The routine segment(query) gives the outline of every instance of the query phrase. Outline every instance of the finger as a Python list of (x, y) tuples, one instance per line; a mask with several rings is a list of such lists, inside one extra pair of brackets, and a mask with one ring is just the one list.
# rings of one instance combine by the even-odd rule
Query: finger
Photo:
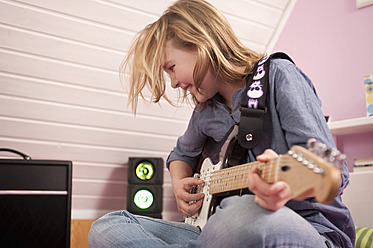
[(201, 200), (195, 201), (191, 204), (190, 203), (188, 209), (187, 207), (187, 212), (192, 215), (193, 215), (199, 211), (202, 206), (203, 202), (203, 199), (199, 199)]
[(255, 195), (255, 202), (260, 206), (266, 209), (272, 210), (270, 204), (262, 198), (257, 195)]
[(203, 193), (192, 194), (186, 191), (180, 193), (179, 198), (180, 199), (183, 201), (188, 202), (200, 200), (204, 198), (205, 194)]
[(290, 187), (287, 183), (282, 181), (270, 184), (261, 179), (258, 174), (259, 170), (256, 166), (249, 171), (248, 176), (248, 186), (250, 190), (255, 194), (255, 202), (264, 208), (271, 210), (277, 210), (283, 206), (287, 203), (287, 201), (291, 199), (291, 191)]
[(271, 196), (265, 196), (263, 197), (259, 195), (256, 195), (255, 198), (256, 203), (257, 203), (264, 208), (271, 210), (277, 210), (284, 206), (288, 200), (288, 198), (275, 197)]
[(263, 207), (272, 210), (277, 210), (286, 204), (291, 198), (291, 191), (289, 185), (283, 182), (280, 182), (273, 185), (272, 184), (267, 194), (257, 194), (256, 197), (256, 202)]
[(190, 205), (189, 202), (181, 201), (179, 201), (177, 202), (178, 206), (178, 211), (184, 215), (184, 216), (188, 216), (189, 215), (188, 211), (189, 212)]
[(202, 205), (203, 201), (204, 200), (200, 200), (193, 202), (193, 204), (188, 203), (184, 202), (179, 202), (178, 207), (179, 212), (183, 214), (184, 216), (189, 217), (194, 215), (198, 212)]
[(269, 210), (275, 211), (279, 209), (283, 206), (286, 204), (283, 202), (275, 202), (267, 201), (264, 197), (264, 199), (257, 196), (255, 198), (255, 202), (262, 207)]
[(182, 179), (184, 184), (187, 185), (192, 186), (196, 185), (200, 185), (204, 183), (204, 181), (198, 178), (192, 177), (188, 177), (183, 179)]
[(186, 189), (185, 190), (179, 191), (178, 197), (184, 201), (189, 202), (189, 201), (193, 201), (201, 199), (204, 197), (204, 193), (191, 193), (190, 190)]
[(271, 198), (275, 199), (272, 201), (287, 199), (287, 200), (291, 199), (291, 192), (290, 187), (287, 183), (280, 181), (282, 182), (277, 182), (273, 184), (269, 184), (263, 181), (259, 181), (255, 183), (257, 184), (253, 187), (253, 193), (254, 193), (262, 198)]
[(266, 149), (262, 154), (256, 157), (257, 160), (261, 162), (265, 162), (271, 159), (278, 157), (278, 154), (274, 151), (271, 149)]
[(270, 196), (274, 196), (278, 198), (283, 198), (287, 197), (291, 195), (290, 186), (286, 183), (282, 181), (280, 181), (273, 184), (268, 184), (268, 187), (265, 187), (265, 192), (264, 190), (265, 195)]
[(257, 167), (255, 167), (251, 169), (248, 174), (248, 186), (250, 190), (251, 191), (256, 194), (262, 194), (267, 191), (268, 191), (269, 184), (262, 180), (258, 174), (259, 170)]
[(183, 181), (184, 188), (188, 191), (190, 191), (190, 189), (196, 185), (201, 185), (205, 182), (204, 181), (198, 178), (184, 178)]
[(269, 190), (270, 195), (277, 195), (281, 198), (291, 198), (291, 190), (290, 186), (286, 182), (280, 181), (271, 185), (270, 192)]
[(205, 195), (204, 193), (200, 193), (196, 194), (188, 194), (187, 197), (187, 201), (198, 201), (203, 199)]

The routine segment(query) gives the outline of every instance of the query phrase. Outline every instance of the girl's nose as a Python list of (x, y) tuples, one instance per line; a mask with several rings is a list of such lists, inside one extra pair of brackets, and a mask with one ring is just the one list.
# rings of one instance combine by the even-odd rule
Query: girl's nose
[(171, 87), (175, 89), (179, 87), (179, 82), (175, 79), (171, 79)]

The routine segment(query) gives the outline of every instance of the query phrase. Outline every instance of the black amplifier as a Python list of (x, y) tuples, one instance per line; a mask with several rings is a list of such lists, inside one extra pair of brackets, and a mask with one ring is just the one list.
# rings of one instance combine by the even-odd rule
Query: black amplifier
[(2, 247), (14, 247), (18, 248), (27, 247), (34, 247), (63, 248), (70, 247), (71, 213), (72, 161), (46, 160), (33, 160), (28, 156), (15, 150), (0, 148), (0, 151), (4, 151), (13, 152), (23, 156), (23, 159), (0, 159), (0, 242)]

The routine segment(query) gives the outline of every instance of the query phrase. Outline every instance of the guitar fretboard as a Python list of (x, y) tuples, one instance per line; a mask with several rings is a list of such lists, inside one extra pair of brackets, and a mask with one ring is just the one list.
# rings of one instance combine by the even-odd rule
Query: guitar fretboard
[(247, 184), (248, 172), (253, 166), (257, 166), (259, 169), (261, 178), (267, 182), (272, 183), (278, 181), (278, 172), (281, 161), (282, 155), (274, 159), (264, 163), (262, 162), (254, 162), (220, 170), (213, 172), (209, 183), (210, 185), (210, 194), (216, 194), (236, 190), (246, 188), (248, 183)]

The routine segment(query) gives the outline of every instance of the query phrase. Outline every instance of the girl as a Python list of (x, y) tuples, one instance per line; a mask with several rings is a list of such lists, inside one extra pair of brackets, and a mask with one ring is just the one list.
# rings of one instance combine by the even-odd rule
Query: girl
[[(172, 88), (182, 88), (184, 99), (190, 94), (196, 106), (186, 131), (178, 140), (176, 146), (171, 152), (166, 163), (169, 169), (179, 212), (188, 217), (198, 213), (201, 206), (204, 194), (189, 194), (191, 186), (203, 184), (201, 180), (192, 177), (195, 171), (206, 142), (211, 139), (218, 144), (240, 120), (240, 102), (245, 93), (246, 78), (252, 71), (254, 65), (264, 56), (249, 49), (240, 42), (221, 13), (208, 3), (202, 0), (179, 0), (172, 5), (157, 21), (147, 26), (137, 37), (124, 63), (123, 70), (130, 68), (130, 91), (129, 98), (135, 112), (137, 107), (138, 97), (146, 85), (151, 89), (153, 102), (158, 102), (162, 97), (171, 103), (165, 93), (166, 83), (164, 72), (170, 76)], [(269, 184), (261, 180), (255, 168), (250, 171), (247, 185), (250, 193), (239, 196), (233, 196), (223, 199), (213, 215), (209, 218), (202, 232), (192, 225), (133, 215), (127, 211), (120, 211), (107, 214), (94, 223), (90, 231), (89, 240), (90, 247), (277, 247), (353, 247), (355, 235), (354, 226), (350, 213), (341, 201), (340, 195), (348, 181), (348, 171), (346, 165), (342, 169), (342, 182), (340, 186), (339, 194), (331, 205), (318, 204), (313, 197), (313, 192), (309, 192), (298, 199), (291, 199), (291, 191), (289, 185), (283, 181)], [(335, 146), (320, 108), (320, 103), (310, 79), (289, 60), (273, 59), (270, 66), (268, 91), (266, 101), (268, 110), (264, 117), (262, 136), (258, 145), (246, 153), (247, 162), (257, 161), (266, 161), (288, 151), (292, 145), (304, 145), (310, 137), (315, 138), (330, 146)]]

